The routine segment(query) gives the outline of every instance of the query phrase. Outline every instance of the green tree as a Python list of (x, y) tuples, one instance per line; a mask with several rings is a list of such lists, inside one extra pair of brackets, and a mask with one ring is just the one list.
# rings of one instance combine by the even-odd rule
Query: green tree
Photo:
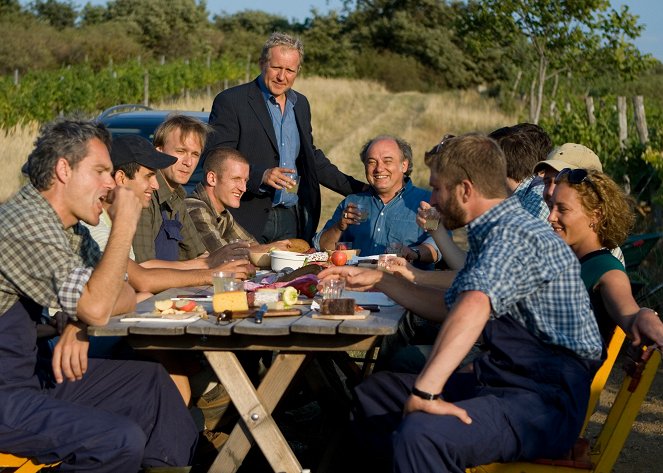
[(643, 27), (637, 23), (637, 19), (624, 6), (619, 12), (609, 9), (609, 0), (588, 0), (561, 2), (557, 0), (472, 0), (473, 23), (475, 28), (481, 31), (485, 42), (500, 44), (507, 49), (511, 43), (520, 44), (524, 38), (535, 56), (535, 67), (531, 70), (530, 115), (529, 120), (537, 124), (540, 118), (546, 81), (555, 74), (573, 72), (576, 77), (609, 70), (620, 77), (628, 77), (647, 66), (648, 58), (640, 54), (630, 41), (638, 37)]
[[(349, 0), (343, 3), (347, 17), (347, 29), (354, 35), (353, 42), (357, 48), (363, 49), (367, 46), (379, 53), (385, 52), (392, 53), (385, 56), (392, 58), (399, 56), (412, 59), (423, 66), (422, 71), (427, 75), (426, 81), (439, 87), (448, 88), (463, 88), (482, 81), (471, 73), (468, 64), (471, 60), (458, 45), (462, 40), (457, 37), (455, 27), (456, 21), (455, 10), (446, 3), (438, 0)], [(349, 10), (354, 3), (355, 10)]]
[(135, 31), (141, 43), (155, 54), (179, 57), (194, 57), (207, 54), (209, 50), (206, 34), (210, 26), (207, 18), (208, 14), (204, 0), (199, 3), (194, 0), (115, 0), (108, 3), (109, 19), (128, 22), (131, 26), (131, 30)]
[(60, 2), (56, 0), (36, 0), (30, 4), (30, 10), (34, 12), (35, 16), (40, 19), (47, 21), (50, 25), (59, 30), (70, 27), (74, 27), (78, 14), (77, 6), (70, 0)]

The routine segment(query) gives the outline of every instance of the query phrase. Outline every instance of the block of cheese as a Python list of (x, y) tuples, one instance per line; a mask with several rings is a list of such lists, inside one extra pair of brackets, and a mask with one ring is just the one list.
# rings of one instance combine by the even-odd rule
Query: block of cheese
[(355, 310), (355, 299), (351, 298), (341, 298), (337, 299), (323, 299), (321, 303), (320, 313), (324, 315), (350, 315), (354, 314)]
[(253, 305), (259, 307), (265, 304), (274, 304), (280, 300), (280, 293), (279, 289), (265, 288), (260, 288), (255, 291)]
[(213, 299), (213, 306), (214, 312), (220, 313), (226, 310), (233, 311), (247, 311), (249, 310), (246, 291), (228, 291), (214, 294)]

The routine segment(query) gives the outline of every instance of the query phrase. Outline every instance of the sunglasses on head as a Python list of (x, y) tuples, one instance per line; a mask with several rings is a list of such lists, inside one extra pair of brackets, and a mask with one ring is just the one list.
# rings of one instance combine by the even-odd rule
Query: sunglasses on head
[(558, 184), (564, 176), (568, 176), (566, 178), (570, 184), (579, 185), (586, 182), (590, 185), (600, 200), (603, 200), (600, 193), (595, 185), (590, 178), (587, 170), (580, 168), (576, 169), (564, 168), (559, 172), (555, 178), (555, 184)]
[(445, 143), (449, 140), (455, 137), (455, 135), (451, 134), (447, 134), (443, 136), (443, 137), (433, 150), (433, 153), (439, 153)]

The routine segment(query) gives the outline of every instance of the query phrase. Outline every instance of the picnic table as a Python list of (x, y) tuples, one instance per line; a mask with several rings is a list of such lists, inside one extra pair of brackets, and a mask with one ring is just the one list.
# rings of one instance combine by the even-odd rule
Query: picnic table
[[(192, 322), (168, 321), (141, 319), (140, 314), (154, 312), (154, 301), (186, 294), (212, 294), (209, 287), (169, 289), (139, 304), (136, 313), (113, 317), (107, 325), (100, 327), (89, 327), (88, 334), (94, 336), (123, 336), (135, 349), (201, 350), (227, 391), (241, 418), (211, 465), (210, 472), (236, 472), (255, 441), (275, 472), (300, 473), (303, 469), (271, 414), (306, 359), (325, 353), (365, 352), (371, 350), (382, 337), (395, 333), (405, 310), (381, 294), (366, 293), (368, 297), (381, 295), (388, 305), (381, 306), (379, 312), (373, 312), (363, 320), (328, 320), (312, 318), (310, 306), (302, 306), (302, 315), (282, 317), (265, 317), (260, 325), (252, 317), (217, 323), (217, 318), (212, 315), (211, 301), (202, 303), (210, 315), (208, 319), (199, 319)], [(274, 351), (276, 356), (256, 389), (234, 353), (241, 350)]]

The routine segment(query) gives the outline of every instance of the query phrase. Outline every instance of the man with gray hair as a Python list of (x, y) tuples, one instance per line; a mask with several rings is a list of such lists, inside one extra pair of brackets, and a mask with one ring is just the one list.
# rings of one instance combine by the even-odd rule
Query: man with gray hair
[[(343, 195), (363, 191), (365, 184), (341, 172), (313, 143), (310, 106), (307, 97), (291, 89), (302, 65), (304, 55), (302, 41), (285, 34), (274, 32), (263, 46), (260, 61), (261, 74), (252, 82), (225, 90), (215, 97), (208, 122), (214, 129), (208, 140), (203, 160), (212, 149), (221, 146), (235, 148), (247, 157), (251, 167), (246, 191), (242, 198), (242, 206), (230, 210), (236, 220), (261, 243), (298, 237), (310, 241), (318, 226), (321, 207), (320, 184)], [(300, 185), (294, 187), (298, 176)]]
[(370, 188), (363, 192), (349, 196), (339, 204), (333, 215), (314, 239), (315, 246), (322, 250), (333, 250), (339, 240), (353, 242), (353, 249), (361, 250), (362, 255), (372, 255), (384, 253), (389, 246), (395, 243), (402, 244), (402, 256), (420, 265), (429, 265), (439, 260), (439, 251), (433, 239), (420, 227), (416, 225), (417, 210), (421, 201), (430, 201), (431, 191), (414, 186), (410, 178), (413, 167), (412, 149), (409, 144), (400, 138), (388, 135), (380, 135), (366, 142), (360, 153)]

